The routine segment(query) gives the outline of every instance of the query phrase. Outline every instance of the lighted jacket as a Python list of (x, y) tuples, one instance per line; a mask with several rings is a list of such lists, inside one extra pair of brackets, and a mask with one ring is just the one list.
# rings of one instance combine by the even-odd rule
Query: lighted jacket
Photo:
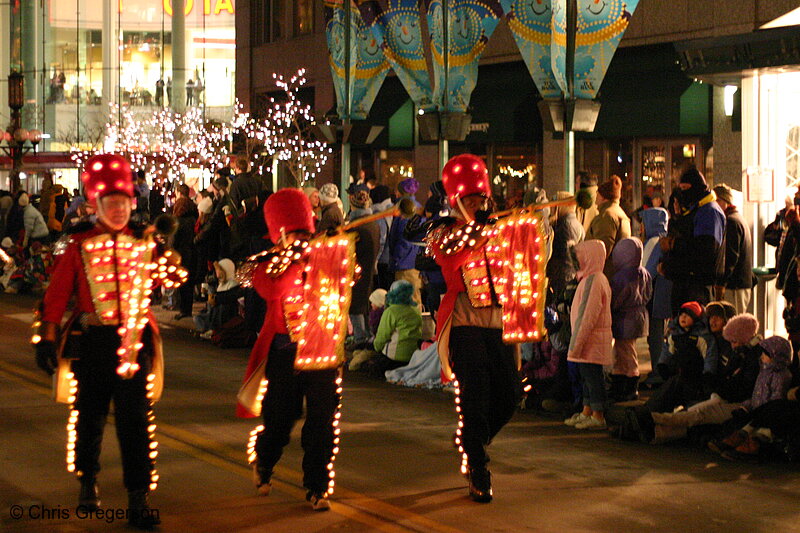
[(650, 274), (644, 267), (640, 266), (643, 251), (641, 240), (634, 238), (626, 238), (617, 243), (612, 254), (612, 261), (614, 265), (615, 274), (610, 283), (612, 291), (612, 331), (615, 339), (635, 339), (646, 334), (649, 326), (646, 306), (652, 296), (652, 283)]
[(571, 328), (572, 332), (567, 359), (573, 362), (606, 365), (612, 364), (612, 343), (611, 288), (603, 272), (606, 255), (604, 242), (597, 240), (587, 240), (575, 246), (575, 251), (579, 264), (577, 276), (579, 282), (571, 307)]
[(180, 260), (178, 254), (167, 251), (162, 255), (151, 234), (126, 228), (116, 234), (110, 233), (102, 224), (86, 225), (87, 230), (70, 235), (63, 254), (56, 262), (42, 305), (40, 318), (42, 322), (41, 335), (44, 340), (55, 340), (54, 335), (70, 302), (74, 296), (73, 317), (86, 313), (94, 315), (100, 324), (114, 326), (134, 323), (137, 327), (128, 327), (121, 335), (121, 349), (128, 350), (132, 363), (138, 356), (137, 344), (148, 327), (153, 337), (153, 372), (156, 376), (153, 400), (158, 400), (163, 382), (163, 367), (158, 327), (149, 305), (149, 290), (160, 282), (175, 287), (186, 274), (177, 264)]

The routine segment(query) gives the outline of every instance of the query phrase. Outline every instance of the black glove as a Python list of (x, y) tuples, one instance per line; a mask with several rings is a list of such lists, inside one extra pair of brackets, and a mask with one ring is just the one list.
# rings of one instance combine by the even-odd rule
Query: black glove
[(36, 357), (36, 362), (39, 367), (40, 368), (49, 375), (53, 375), (57, 366), (57, 360), (56, 347), (54, 341), (41, 341), (35, 345)]

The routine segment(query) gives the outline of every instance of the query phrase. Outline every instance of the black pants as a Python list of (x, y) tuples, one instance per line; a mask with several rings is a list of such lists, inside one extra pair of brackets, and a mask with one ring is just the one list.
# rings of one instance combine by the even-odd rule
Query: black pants
[(334, 417), (340, 401), (336, 383), (337, 369), (301, 372), (294, 370), (296, 346), (287, 335), (276, 335), (271, 345), (266, 367), (267, 391), (262, 402), (262, 414), (264, 429), (257, 438), (255, 447), (259, 470), (270, 475), (282, 454), (282, 450), (290, 442), (290, 434), (295, 423), (302, 415), (304, 397), (306, 401), (306, 419), (302, 430), (301, 443), (304, 453), (303, 463), (304, 487), (313, 492), (324, 492), (328, 489), (329, 477), (327, 466), (330, 462), (334, 445)]
[(115, 426), (122, 456), (124, 485), (129, 491), (149, 488), (154, 461), (150, 458), (148, 416), (151, 412), (151, 402), (146, 396), (146, 378), (150, 371), (152, 347), (149, 330), (145, 329), (143, 340), (145, 346), (139, 356), (140, 370), (130, 379), (123, 379), (117, 374), (118, 358), (116, 351), (120, 345), (120, 339), (115, 326), (91, 327), (83, 336), (81, 357), (71, 365), (79, 386), (74, 409), (78, 411), (75, 465), (78, 475), (95, 475), (100, 469), (99, 460), (104, 428), (109, 412), (110, 401), (114, 402)]
[(698, 380), (688, 380), (679, 374), (671, 377), (656, 390), (645, 404), (649, 411), (658, 413), (671, 412), (677, 407), (682, 405), (686, 408), (696, 403), (708, 398), (708, 392), (704, 388), (702, 381)]
[(501, 330), (458, 325), (450, 330), (450, 348), (453, 370), (459, 383), (461, 414), (463, 418), (462, 441), (470, 468), (483, 468), (490, 461), (485, 447), (511, 418), (521, 397), (520, 382), (512, 347), (503, 343)]

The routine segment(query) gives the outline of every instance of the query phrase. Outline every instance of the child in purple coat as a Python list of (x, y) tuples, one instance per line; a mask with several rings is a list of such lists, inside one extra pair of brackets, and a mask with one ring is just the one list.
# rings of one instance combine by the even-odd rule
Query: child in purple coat
[(612, 318), (612, 331), (614, 339), (614, 361), (611, 375), (612, 383), (610, 394), (611, 399), (618, 402), (638, 399), (639, 364), (635, 345), (637, 338), (647, 335), (648, 329), (648, 320), (647, 303), (651, 300), (653, 290), (650, 273), (641, 265), (643, 249), (641, 241), (635, 237), (621, 240), (615, 246), (611, 255), (615, 273), (610, 283), (612, 294), (611, 304)]

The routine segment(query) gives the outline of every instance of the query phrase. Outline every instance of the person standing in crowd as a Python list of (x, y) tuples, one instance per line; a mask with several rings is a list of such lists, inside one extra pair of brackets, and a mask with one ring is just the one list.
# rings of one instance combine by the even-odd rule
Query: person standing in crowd
[(228, 183), (227, 178), (221, 177), (214, 180), (212, 187), (215, 197), (213, 210), (208, 225), (203, 227), (195, 238), (198, 243), (207, 243), (208, 249), (208, 261), (216, 261), (230, 256), (230, 224), (229, 220), (233, 218), (234, 208), (227, 191)]
[[(391, 228), (389, 232), (388, 241), (391, 257), (391, 267), (395, 274), (395, 280), (407, 280), (414, 288), (414, 300), (422, 306), (421, 289), (422, 284), (419, 272), (416, 268), (416, 258), (421, 249), (421, 247), (409, 241), (405, 236), (404, 231), (411, 217), (406, 218), (402, 215), (393, 217)], [(414, 197), (419, 187), (419, 182), (413, 178), (407, 178), (397, 185), (402, 198), (394, 205), (398, 206), (403, 202), (413, 202), (414, 211), (418, 212), (421, 207)]]
[(681, 174), (677, 196), (681, 211), (680, 215), (672, 219), (669, 228), (669, 235), (661, 239), (660, 244), (664, 255), (661, 265), (664, 276), (673, 282), (671, 301), (673, 316), (677, 315), (683, 304), (689, 301), (695, 301), (704, 306), (712, 300), (712, 289), (716, 279), (722, 275), (725, 257), (724, 245), (725, 227), (725, 215), (717, 204), (714, 192), (709, 190), (705, 178), (696, 168), (692, 167)]
[(155, 85), (155, 102), (158, 107), (163, 107), (164, 91), (165, 85), (164, 80), (160, 78), (157, 81)]
[(321, 233), (337, 228), (344, 223), (344, 216), (341, 209), (338, 204), (338, 187), (332, 183), (327, 183), (320, 188), (319, 195), (322, 208), (317, 231)]
[(137, 211), (143, 212), (149, 215), (150, 209), (150, 190), (144, 170), (139, 169), (136, 174), (137, 207)]
[[(180, 267), (168, 272), (181, 258), (157, 243), (149, 229), (129, 226), (134, 189), (129, 163), (119, 155), (103, 154), (88, 159), (81, 177), (89, 201), (97, 206), (98, 222), (76, 227), (62, 256), (57, 262), (36, 323), (38, 331), (33, 338), (37, 364), (50, 375), (58, 370), (56, 398), (71, 404), (68, 428), (68, 470), (77, 474), (81, 484), (79, 505), (89, 511), (95, 511), (100, 505), (97, 483), (101, 443), (110, 403), (113, 398), (115, 423), (122, 456), (124, 482), (128, 492), (128, 519), (130, 524), (141, 529), (150, 529), (159, 522), (158, 515), (149, 509), (148, 493), (156, 488), (159, 477), (155, 469), (156, 448), (153, 403), (160, 397), (163, 380), (163, 368), (159, 330), (149, 307), (147, 293), (140, 294), (141, 287), (159, 279), (166, 285), (179, 284), (186, 274)], [(75, 297), (75, 311), (60, 333), (69, 337), (68, 344), (58, 344), (60, 324), (69, 302)], [(113, 265), (121, 261), (130, 265), (129, 276), (118, 275)], [(160, 257), (166, 262), (153, 271), (148, 267)], [(63, 377), (67, 372), (74, 373), (74, 381)]]
[(255, 199), (262, 188), (262, 182), (249, 171), (249, 164), (246, 158), (242, 157), (238, 157), (235, 162), (234, 167), (234, 178), (230, 190), (231, 199), (236, 209), (237, 214), (241, 214), (248, 210), (248, 205), (251, 211), (256, 207)]
[(189, 107), (194, 105), (195, 85), (194, 80), (191, 78), (188, 79), (185, 86), (186, 90), (186, 106)]
[(647, 305), (649, 326), (647, 339), (651, 364), (651, 371), (644, 384), (651, 388), (661, 385), (662, 381), (656, 370), (663, 347), (665, 330), (667, 321), (672, 317), (672, 309), (670, 301), (672, 289), (672, 282), (664, 277), (659, 271), (658, 266), (661, 262), (662, 252), (659, 242), (661, 238), (667, 235), (669, 219), (668, 211), (660, 207), (653, 207), (643, 210), (641, 214), (645, 243), (642, 258), (642, 264), (651, 276), (653, 289), (651, 298)]
[[(578, 171), (578, 191), (575, 197), (588, 196), (585, 202), (579, 199), (576, 211), (576, 217), (578, 221), (583, 227), (585, 233), (588, 233), (592, 220), (599, 214), (598, 203), (596, 199), (598, 181), (596, 176), (591, 175), (586, 171)], [(583, 205), (589, 205), (588, 208), (580, 207)]]
[[(380, 231), (379, 253), (377, 263), (377, 277), (376, 286), (387, 291), (394, 279), (394, 273), (391, 269), (391, 256), (388, 242), (388, 238), (393, 219), (390, 217), (379, 219), (378, 223)], [(372, 208), (374, 213), (383, 212), (394, 207), (388, 187), (384, 185), (378, 185), (370, 191), (370, 197), (373, 203)]]
[(744, 220), (734, 204), (732, 190), (729, 186), (722, 184), (714, 188), (718, 204), (725, 215), (725, 225), (724, 272), (722, 277), (716, 282), (716, 299), (727, 300), (733, 304), (738, 314), (746, 312), (752, 295), (753, 279), (752, 267), (753, 255), (750, 231)]
[(597, 188), (597, 200), (598, 214), (592, 220), (586, 235), (586, 240), (602, 240), (607, 253), (604, 272), (608, 280), (613, 278), (614, 268), (611, 256), (616, 243), (631, 236), (630, 220), (619, 204), (622, 188), (622, 180), (615, 175)]
[(179, 196), (173, 207), (173, 215), (177, 220), (177, 230), (173, 237), (173, 247), (181, 256), (181, 264), (188, 273), (189, 279), (178, 289), (179, 299), (179, 313), (173, 317), (176, 321), (185, 318), (190, 318), (192, 314), (194, 298), (194, 282), (197, 276), (196, 272), (197, 260), (196, 246), (194, 246), (194, 230), (197, 217), (197, 208), (188, 196), (189, 191), (186, 183), (178, 186)]
[[(547, 264), (546, 271), (550, 288), (554, 297), (558, 297), (563, 291), (567, 283), (575, 278), (577, 267), (574, 263), (572, 256), (572, 250), (576, 244), (583, 241), (585, 236), (583, 227), (576, 217), (574, 204), (557, 206), (551, 257)], [(556, 200), (562, 200), (573, 196), (565, 191), (556, 192)]]
[[(352, 289), (350, 309), (350, 318), (353, 328), (353, 337), (351, 347), (354, 349), (363, 348), (371, 336), (367, 326), (367, 316), (369, 312), (369, 297), (373, 288), (373, 280), (377, 272), (376, 268), (380, 236), (380, 229), (376, 220), (361, 225), (353, 230), (358, 236), (355, 251), (356, 261), (361, 269), (361, 275)], [(369, 193), (364, 187), (356, 190), (349, 198), (351, 207), (349, 221), (352, 222), (372, 214)]]
[(635, 341), (649, 330), (647, 306), (652, 296), (652, 280), (648, 271), (641, 266), (643, 249), (641, 241), (636, 238), (627, 238), (618, 242), (612, 254), (615, 274), (610, 283), (612, 294), (611, 304), (612, 316), (612, 330), (614, 341), (613, 355), (614, 361), (611, 376), (611, 399), (617, 402), (634, 400), (638, 399), (639, 364)]
[(612, 341), (611, 288), (602, 270), (606, 259), (605, 246), (600, 240), (587, 240), (575, 246), (575, 251), (579, 264), (577, 275), (579, 282), (573, 301), (570, 318), (572, 334), (567, 357), (568, 362), (578, 363), (583, 392), (583, 410), (564, 421), (565, 424), (580, 429), (606, 429), (605, 413), (607, 398), (603, 377), (603, 366), (612, 364)]
[[(441, 268), (448, 289), (440, 305), (437, 326), (438, 347), (444, 375), (450, 377), (452, 371), (457, 381), (462, 420), (456, 433), (456, 443), (462, 453), (462, 471), (468, 478), (470, 496), (476, 502), (490, 502), (493, 496), (487, 446), (512, 417), (521, 395), (517, 361), (514, 348), (504, 343), (502, 335), (503, 312), (492, 281), (478, 286), (466, 286), (465, 277), (479, 275), (491, 281), (496, 274), (491, 265), (482, 260), (486, 257), (487, 238), (477, 236), (489, 217), (489, 202), (491, 191), (487, 169), (482, 159), (470, 154), (463, 154), (449, 159), (443, 170), (443, 183), (454, 217), (443, 217), (428, 235), (429, 251)], [(460, 237), (468, 230), (477, 232), (475, 240), (465, 240)]]
[(32, 205), (27, 192), (22, 192), (19, 196), (18, 203), (22, 209), (22, 213), (24, 226), (24, 235), (22, 239), (22, 247), (26, 248), (35, 242), (39, 242), (43, 244), (48, 244), (50, 233), (41, 212)]
[(245, 377), (246, 384), (254, 380), (261, 391), (249, 401), (243, 401), (241, 393), (237, 414), (241, 417), (257, 416), (259, 400), (263, 424), (251, 433), (252, 461), (255, 485), (260, 495), (266, 496), (272, 491), (271, 478), (296, 421), (300, 417), (304, 398), (306, 402), (306, 416), (302, 431), (303, 463), (303, 484), (307, 491), (306, 498), (316, 512), (330, 509), (329, 496), (333, 493), (334, 480), (333, 463), (338, 445), (339, 406), (341, 393), (340, 358), (331, 356), (329, 364), (309, 367), (300, 355), (304, 345), (331, 345), (334, 351), (344, 339), (337, 339), (337, 334), (318, 326), (298, 323), (308, 315), (297, 315), (291, 304), (302, 297), (309, 306), (307, 312), (314, 316), (318, 310), (307, 299), (304, 284), (314, 284), (320, 280), (310, 266), (314, 254), (324, 252), (308, 243), (315, 230), (311, 206), (305, 194), (298, 189), (283, 189), (270, 196), (264, 205), (264, 216), (271, 240), (278, 245), (261, 257), (252, 273), (252, 285), (267, 304), (267, 314), (250, 358)]
[(308, 198), (311, 205), (315, 221), (317, 225), (321, 217), (321, 204), (319, 190), (315, 187), (309, 186), (303, 188), (303, 192), (305, 193)]

